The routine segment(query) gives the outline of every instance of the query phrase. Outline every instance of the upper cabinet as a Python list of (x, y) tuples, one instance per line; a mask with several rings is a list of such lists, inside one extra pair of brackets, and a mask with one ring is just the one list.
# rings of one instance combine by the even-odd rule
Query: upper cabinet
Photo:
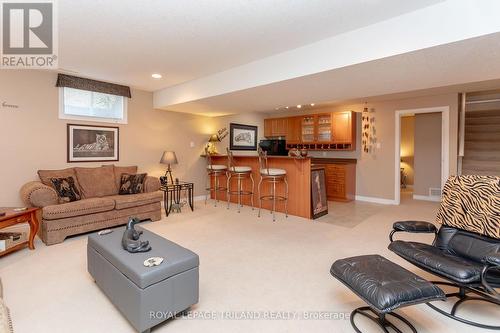
[(312, 114), (307, 115), (283, 118), (272, 118), (264, 120), (264, 137), (283, 137), (286, 139), (288, 148), (294, 148), (316, 150), (355, 150), (356, 138), (356, 114), (351, 111), (345, 111), (341, 112)]
[(332, 141), (332, 115), (330, 114), (320, 114), (316, 116), (316, 129), (317, 127), (316, 140), (317, 142), (328, 143)]
[(288, 118), (287, 127), (287, 132), (285, 138), (287, 143), (299, 143), (301, 142), (302, 130), (302, 117), (290, 117)]
[(288, 118), (271, 118), (269, 119), (265, 119), (264, 122), (264, 136), (267, 137), (284, 137), (287, 135), (288, 125)]
[(316, 116), (312, 115), (310, 116), (306, 116), (302, 117), (301, 126), (301, 142), (307, 143), (311, 143), (316, 141), (316, 124), (315, 117)]
[(350, 110), (346, 112), (337, 112), (332, 114), (332, 129), (333, 133), (332, 136), (334, 144), (342, 144), (351, 145), (352, 150), (356, 149), (355, 148), (356, 140), (356, 130), (355, 126), (356, 122), (356, 114)]

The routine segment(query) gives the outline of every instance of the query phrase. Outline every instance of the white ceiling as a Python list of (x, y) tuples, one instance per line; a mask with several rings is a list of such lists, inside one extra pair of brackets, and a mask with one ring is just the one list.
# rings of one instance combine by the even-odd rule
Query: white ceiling
[[(316, 107), (354, 102), (420, 96), (424, 94), (434, 94), (495, 89), (500, 86), (500, 33), (489, 35), (389, 57), (271, 84), (180, 104), (168, 106), (168, 110), (202, 114), (214, 116), (243, 112), (258, 111), (279, 113), (285, 111), (283, 107), (314, 102)], [(281, 110), (274, 110), (278, 106), (282, 106)]]
[[(59, 66), (63, 70), (86, 77), (129, 85), (151, 91), (172, 86), (219, 72), (349, 31), (357, 29), (438, 3), (443, 0), (421, 0), (417, 1), (397, 0), (211, 0), (140, 0), (62, 0), (58, 2), (59, 32)], [(161, 73), (164, 79), (156, 80), (151, 78), (151, 73)]]
[(433, 5), (309, 44), (220, 72), (156, 91), (153, 97), (153, 107), (167, 110), (200, 114), (211, 116), (252, 111), (272, 111), (277, 107), (300, 104), (334, 102), (407, 92), (450, 85), (457, 85), (500, 78), (500, 64), (497, 60), (500, 53), (500, 22), (497, 14), (500, 10), (500, 0), (471, 1), (467, 0), (446, 0)]

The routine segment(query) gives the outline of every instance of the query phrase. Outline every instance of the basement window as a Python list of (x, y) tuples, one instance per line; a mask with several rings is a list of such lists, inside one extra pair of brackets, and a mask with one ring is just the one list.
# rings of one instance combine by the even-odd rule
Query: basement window
[(66, 87), (60, 87), (60, 103), (59, 118), (86, 121), (105, 122), (127, 124), (127, 102), (126, 97), (98, 92), (84, 90)]

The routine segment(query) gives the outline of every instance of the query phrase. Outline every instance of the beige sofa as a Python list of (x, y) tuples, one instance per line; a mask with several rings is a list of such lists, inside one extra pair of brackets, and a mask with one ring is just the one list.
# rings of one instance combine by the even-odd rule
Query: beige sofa
[[(144, 183), (144, 193), (135, 194), (119, 195), (120, 180), (122, 174), (137, 174), (137, 166), (123, 167), (110, 165), (100, 167), (90, 168), (77, 167), (60, 170), (38, 170), (40, 181), (33, 181), (26, 184), (21, 188), (21, 196), (26, 205), (33, 207), (41, 207), (41, 221), (38, 235), (46, 245), (61, 243), (68, 236), (121, 225), (126, 223), (131, 216), (155, 221), (161, 219), (161, 206), (162, 194), (159, 190), (160, 184), (158, 178), (147, 176)], [(51, 185), (51, 178), (70, 177), (74, 178), (82, 199), (67, 203), (60, 203), (57, 193)]]

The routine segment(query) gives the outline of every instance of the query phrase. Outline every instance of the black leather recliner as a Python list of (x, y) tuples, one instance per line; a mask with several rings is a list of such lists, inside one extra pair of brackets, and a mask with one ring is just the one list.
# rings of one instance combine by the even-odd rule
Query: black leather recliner
[[(420, 221), (402, 221), (394, 223), (390, 238), (389, 249), (401, 257), (420, 268), (448, 281), (439, 281), (434, 283), (457, 287), (459, 291), (446, 294), (447, 298), (454, 297), (458, 299), (449, 313), (433, 304), (427, 303), (431, 308), (451, 318), (477, 327), (500, 330), (500, 326), (487, 325), (456, 316), (456, 312), (460, 304), (469, 300), (479, 300), (500, 305), (500, 295), (496, 289), (500, 287), (500, 237), (496, 236), (500, 233), (500, 178), (488, 176), (453, 176), (448, 180), (443, 191), (440, 210), (437, 221), (443, 224), (438, 231), (434, 224)], [(435, 233), (436, 236), (432, 245), (416, 242), (394, 240), (394, 235), (399, 232), (422, 233)]]

